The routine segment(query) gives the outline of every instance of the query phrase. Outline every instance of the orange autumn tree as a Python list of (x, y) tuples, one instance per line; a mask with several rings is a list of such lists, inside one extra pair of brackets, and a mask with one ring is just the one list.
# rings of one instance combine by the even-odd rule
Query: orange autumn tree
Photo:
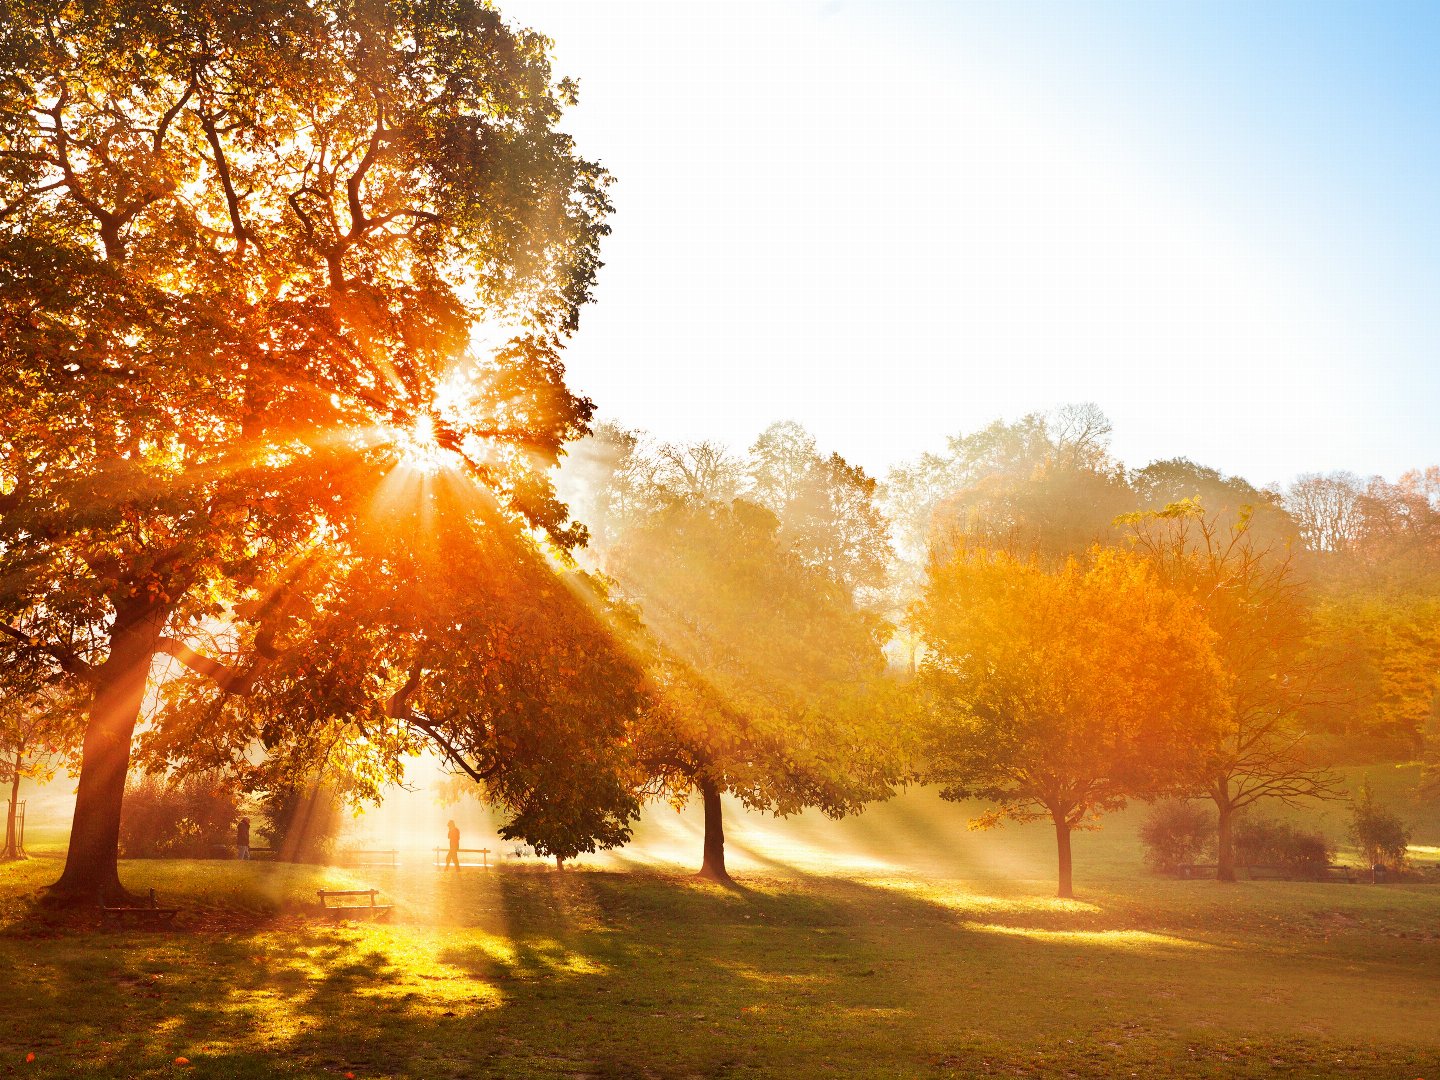
[[(270, 672), (305, 672), (301, 655), (338, 647), (313, 633), (341, 588), (378, 498), (443, 466), (466, 478), (497, 526), (565, 551), (583, 538), (555, 497), (546, 469), (586, 427), (592, 406), (567, 388), (559, 352), (590, 295), (608, 208), (605, 171), (582, 157), (557, 125), (575, 87), (552, 76), (546, 38), (512, 26), (483, 0), (280, 0), (78, 4), (5, 0), (0, 10), (0, 475), (0, 653), (39, 660), (89, 701), (75, 813), (65, 870), (50, 898), (68, 904), (122, 895), (115, 860), (130, 748), (155, 663), (168, 656), (224, 696), (252, 697)], [(398, 694), (417, 665), (427, 673), (440, 652), (410, 632), (363, 679), (372, 706)], [(329, 714), (328, 705), (310, 719), (272, 717), (273, 748)], [(397, 710), (411, 731), (428, 739), (441, 729), (426, 712)]]
[(1071, 833), (1134, 798), (1149, 798), (1181, 788), (1197, 772), (1223, 706), (1223, 674), (1214, 655), (1211, 632), (1191, 601), (1163, 587), (1143, 561), (1108, 548), (1054, 567), (1007, 552), (961, 548), (932, 562), (924, 596), (914, 609), (914, 622), (927, 647), (919, 678), (929, 706), (923, 776), (948, 799), (981, 798), (996, 804), (973, 827), (1049, 818), (1055, 827), (1058, 857), (1058, 896), (1073, 897)]
[[(1204, 769), (1191, 791), (1214, 801), (1217, 815), (1217, 879), (1235, 881), (1234, 825), (1238, 814), (1261, 801), (1288, 803), (1339, 797), (1340, 781), (1316, 752), (1308, 728), (1327, 707), (1354, 706), (1358, 687), (1353, 667), (1349, 672), (1324, 653), (1344, 644), (1340, 628), (1332, 623), (1327, 633), (1316, 634), (1305, 583), (1296, 572), (1293, 547), (1254, 530), (1249, 506), (1229, 521), (1188, 498), (1160, 509), (1124, 515), (1117, 522), (1130, 530), (1133, 548), (1169, 586), (1191, 597), (1215, 632), (1217, 656), (1226, 674), (1225, 704)], [(1351, 643), (1351, 660), (1365, 660), (1362, 652)]]

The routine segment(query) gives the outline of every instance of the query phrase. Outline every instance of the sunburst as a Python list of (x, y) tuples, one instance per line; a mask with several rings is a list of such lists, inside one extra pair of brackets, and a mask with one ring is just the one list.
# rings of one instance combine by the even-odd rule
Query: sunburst
[(459, 458), (455, 452), (442, 446), (438, 438), (435, 418), (428, 414), (421, 414), (409, 429), (399, 428), (394, 432), (394, 443), (399, 453), (398, 463), (400, 468), (431, 476), (457, 465)]

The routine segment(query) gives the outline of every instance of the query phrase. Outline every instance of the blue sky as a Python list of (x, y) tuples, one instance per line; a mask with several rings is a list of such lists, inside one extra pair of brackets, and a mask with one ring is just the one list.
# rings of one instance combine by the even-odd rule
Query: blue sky
[(1440, 44), (1440, 5), (1366, 3), (733, 3), (510, 0), (501, 10), (555, 38), (558, 70), (581, 79), (582, 104), (566, 122), (585, 149), (617, 174), (616, 213), (596, 303), (569, 352), (573, 380), (609, 416), (675, 439), (711, 437), (742, 445), (772, 419), (798, 419), (834, 448), (876, 472), (997, 417), (1093, 399), (1113, 417), (1118, 454), (1133, 465), (1180, 454), (1267, 483), (1313, 469), (1392, 474), (1440, 460), (1433, 416), (1440, 390)]

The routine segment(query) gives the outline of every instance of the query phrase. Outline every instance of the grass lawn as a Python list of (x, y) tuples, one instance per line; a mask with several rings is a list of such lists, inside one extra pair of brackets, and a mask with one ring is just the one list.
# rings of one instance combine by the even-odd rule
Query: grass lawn
[[(47, 923), (30, 912), (29, 898), (59, 872), (53, 856), (0, 866), (0, 962), (8, 991), (0, 1033), (0, 1076), (521, 1077), (1353, 1076), (1440, 1079), (1440, 886), (1175, 882), (1145, 876), (1119, 828), (1077, 844), (1077, 902), (1053, 900), (1043, 831), (951, 835), (964, 813), (918, 797), (839, 826), (736, 821), (733, 848), (744, 886), (733, 892), (697, 882), (659, 858), (642, 865), (610, 860), (563, 872), (514, 862), (443, 878), (423, 860), (393, 871), (185, 861), (125, 863), (121, 874), (133, 888), (152, 886), (184, 908), (177, 931), (103, 931), (91, 925)], [(398, 905), (389, 923), (326, 925), (309, 912), (317, 887), (376, 886)], [(945, 860), (919, 859), (944, 840)]]

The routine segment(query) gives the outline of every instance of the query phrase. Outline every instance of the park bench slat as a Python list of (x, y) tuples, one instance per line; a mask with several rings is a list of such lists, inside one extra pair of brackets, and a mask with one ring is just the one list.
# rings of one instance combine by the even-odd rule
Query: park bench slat
[[(365, 916), (372, 919), (383, 918), (394, 908), (390, 904), (378, 904), (376, 900), (379, 890), (375, 889), (345, 890), (323, 890), (317, 890), (321, 912), (338, 920), (344, 918)], [(369, 905), (360, 905), (346, 904), (336, 905), (329, 903), (332, 897), (346, 898), (367, 895), (370, 900)]]
[(398, 849), (370, 850), (353, 849), (338, 852), (335, 858), (337, 865), (379, 866), (387, 865), (393, 867), (398, 866)]
[(163, 908), (158, 905), (156, 893), (153, 888), (149, 890), (149, 905), (106, 905), (102, 898), (99, 904), (103, 923), (118, 923), (130, 919), (144, 923), (171, 923), (179, 912), (179, 908)]
[[(482, 867), (488, 869), (488, 855), (492, 852), (489, 848), (473, 849), (460, 848), (455, 850), (460, 854), (482, 854)], [(449, 848), (435, 847), (434, 852), (434, 864), (437, 869), (443, 866), (442, 852), (448, 853)], [(473, 863), (463, 864), (473, 866)]]

